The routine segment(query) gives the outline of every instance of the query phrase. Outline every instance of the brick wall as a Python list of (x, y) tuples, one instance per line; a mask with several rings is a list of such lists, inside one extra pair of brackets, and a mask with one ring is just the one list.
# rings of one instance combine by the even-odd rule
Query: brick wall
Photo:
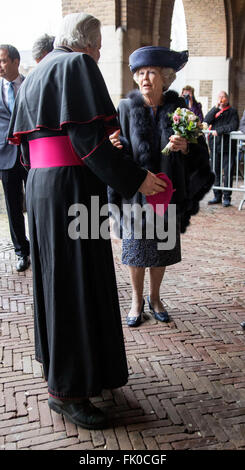
[(173, 11), (174, 4), (174, 0), (163, 0), (161, 6), (161, 15), (159, 23), (159, 45), (167, 47), (171, 47), (170, 46), (171, 24)]
[(95, 16), (101, 21), (103, 26), (110, 25), (120, 26), (127, 30), (139, 30), (141, 34), (141, 45), (157, 43), (167, 46), (169, 45), (171, 24), (172, 11), (174, 4), (174, 0), (103, 0), (96, 2), (92, 0), (62, 0), (62, 11), (63, 15), (75, 12), (82, 11), (90, 13)]
[(244, 0), (234, 0), (230, 1), (226, 0), (229, 5), (226, 5), (227, 17), (231, 38), (229, 52), (232, 59), (230, 69), (230, 92), (233, 99), (233, 104), (237, 107), (240, 117), (245, 109), (245, 20), (245, 4)]
[(211, 80), (200, 80), (199, 96), (206, 97), (208, 98), (208, 108), (209, 110), (212, 106), (212, 97), (213, 81)]
[(82, 11), (92, 14), (96, 17), (101, 21), (103, 25), (108, 25), (115, 24), (116, 20), (116, 16), (115, 14), (116, 8), (116, 4), (115, 0), (97, 1), (91, 0), (62, 0), (62, 12), (64, 17), (67, 14)]
[(188, 41), (188, 47), (189, 51), (192, 56), (222, 56), (226, 55), (226, 24), (225, 17), (224, 0), (183, 0), (187, 27)]
[[(189, 53), (191, 57), (227, 57), (231, 59), (229, 82), (229, 90), (233, 104), (239, 108), (240, 114), (245, 106), (244, 78), (245, 70), (244, 56), (245, 42), (245, 0), (183, 0), (187, 28)], [(88, 12), (99, 18), (104, 26), (114, 26), (115, 30), (121, 26), (123, 39), (120, 46), (123, 50), (118, 52), (123, 58), (123, 67), (122, 94), (123, 96), (133, 84), (129, 75), (127, 64), (129, 54), (136, 48), (148, 44), (158, 44), (169, 47), (170, 41), (170, 36), (172, 13), (174, 5), (174, 0), (102, 0), (98, 1), (86, 0), (62, 0), (62, 7), (63, 15), (73, 12), (83, 11)], [(207, 96), (210, 101), (210, 83)], [(200, 83), (201, 87), (205, 88), (204, 84)]]

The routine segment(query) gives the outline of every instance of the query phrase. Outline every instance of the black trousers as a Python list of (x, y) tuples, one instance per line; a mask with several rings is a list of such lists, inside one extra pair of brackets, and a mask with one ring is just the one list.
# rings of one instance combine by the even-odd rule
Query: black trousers
[(25, 226), (25, 221), (23, 211), (24, 194), (23, 193), (23, 183), (26, 184), (28, 173), (21, 164), (18, 157), (13, 168), (6, 170), (1, 170), (2, 180), (3, 187), (9, 223), (10, 232), (16, 255), (19, 256), (28, 256), (30, 253), (29, 241), (26, 237)]
[[(218, 150), (215, 155), (215, 165), (214, 169), (215, 173), (215, 179), (214, 186), (221, 186), (223, 181), (224, 187), (232, 187), (233, 183), (233, 177), (235, 161), (235, 155), (231, 153), (230, 165), (229, 169), (229, 154), (225, 152), (223, 154), (223, 163), (222, 167), (223, 175), (221, 178), (221, 154)], [(221, 199), (223, 194), (224, 199), (231, 199), (232, 192), (229, 190), (223, 190), (214, 189), (214, 194), (216, 197)], [(223, 180), (224, 175), (224, 182)]]

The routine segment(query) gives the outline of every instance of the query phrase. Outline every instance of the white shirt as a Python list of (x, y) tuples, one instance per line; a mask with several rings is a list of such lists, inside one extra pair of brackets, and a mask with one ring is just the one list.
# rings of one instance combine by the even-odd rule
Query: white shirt
[[(9, 81), (3, 78), (3, 99), (6, 105), (8, 106), (8, 95)], [(15, 80), (12, 81), (14, 89), (15, 95), (15, 97), (21, 85), (23, 80), (22, 79), (20, 75), (18, 75)]]

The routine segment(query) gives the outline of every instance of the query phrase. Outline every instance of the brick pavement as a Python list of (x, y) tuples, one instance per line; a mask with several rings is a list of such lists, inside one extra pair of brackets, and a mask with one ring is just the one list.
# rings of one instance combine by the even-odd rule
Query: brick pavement
[(237, 210), (239, 196), (235, 195), (236, 205), (226, 209), (221, 206), (207, 207), (205, 200), (201, 204), (201, 211), (193, 220), (187, 234), (182, 237), (182, 263), (167, 269), (161, 292), (171, 317), (171, 322), (167, 325), (155, 321), (146, 309), (147, 318), (138, 329), (130, 329), (126, 326), (125, 317), (130, 305), (130, 288), (127, 270), (120, 264), (120, 243), (113, 242), (122, 318), (130, 375), (127, 386), (117, 390), (106, 391), (100, 396), (93, 399), (95, 403), (109, 411), (113, 425), (108, 429), (95, 431), (82, 430), (48, 409), (47, 402), (47, 387), (43, 378), (41, 366), (34, 359), (32, 280), (31, 270), (18, 274), (15, 270), (15, 257), (9, 237), (6, 216), (1, 213), (0, 255), (0, 449), (11, 450), (91, 450), (126, 450), (245, 449), (245, 335), (240, 326), (240, 321), (245, 320), (245, 254), (244, 245), (245, 223), (245, 207), (242, 212)]

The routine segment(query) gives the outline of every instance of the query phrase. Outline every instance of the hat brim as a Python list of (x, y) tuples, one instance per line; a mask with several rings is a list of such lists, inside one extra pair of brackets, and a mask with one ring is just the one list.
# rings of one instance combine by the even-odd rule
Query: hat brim
[(146, 46), (136, 50), (130, 55), (129, 60), (129, 64), (130, 70), (134, 73), (138, 69), (143, 67), (152, 66), (167, 68), (172, 68), (177, 72), (185, 66), (188, 61), (188, 51), (177, 52), (164, 47), (150, 46)]

